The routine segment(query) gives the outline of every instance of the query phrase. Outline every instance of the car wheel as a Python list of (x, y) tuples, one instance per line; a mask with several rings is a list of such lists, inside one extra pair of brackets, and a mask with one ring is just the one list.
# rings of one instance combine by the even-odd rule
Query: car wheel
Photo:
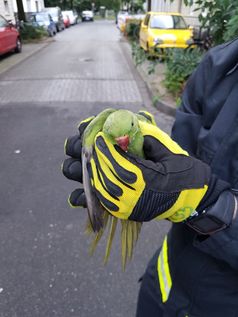
[(17, 38), (16, 43), (15, 53), (20, 53), (22, 50), (22, 43), (20, 39), (21, 38)]

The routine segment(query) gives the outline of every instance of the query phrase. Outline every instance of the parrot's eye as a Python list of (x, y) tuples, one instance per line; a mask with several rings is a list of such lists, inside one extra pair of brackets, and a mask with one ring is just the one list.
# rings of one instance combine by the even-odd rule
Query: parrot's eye
[(134, 122), (133, 121), (131, 125), (134, 126)]

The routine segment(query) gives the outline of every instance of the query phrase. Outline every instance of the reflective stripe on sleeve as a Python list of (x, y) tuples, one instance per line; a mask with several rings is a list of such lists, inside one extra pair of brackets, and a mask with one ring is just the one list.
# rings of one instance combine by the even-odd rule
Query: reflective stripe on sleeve
[(162, 301), (163, 303), (167, 301), (169, 296), (170, 291), (172, 286), (172, 282), (169, 268), (168, 257), (167, 237), (167, 235), (164, 240), (160, 254), (158, 258), (157, 265), (158, 276), (159, 280), (160, 288), (162, 296)]

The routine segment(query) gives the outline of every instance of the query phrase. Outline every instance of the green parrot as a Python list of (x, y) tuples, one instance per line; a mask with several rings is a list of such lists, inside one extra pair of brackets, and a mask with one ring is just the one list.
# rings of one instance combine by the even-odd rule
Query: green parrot
[[(83, 183), (87, 204), (89, 219), (90, 220), (87, 225), (87, 232), (90, 234), (94, 234), (94, 239), (91, 246), (91, 253), (93, 253), (108, 224), (109, 227), (109, 232), (104, 261), (105, 264), (109, 258), (112, 242), (116, 229), (118, 219), (107, 212), (101, 205), (94, 192), (87, 169), (87, 165), (92, 155), (94, 141), (97, 133), (101, 131), (107, 136), (111, 143), (119, 146), (123, 151), (131, 153), (139, 157), (144, 157), (143, 148), (143, 136), (140, 130), (139, 123), (139, 119), (151, 123), (151, 122), (142, 115), (134, 113), (130, 111), (122, 109), (118, 110), (114, 109), (106, 109), (92, 120), (85, 130), (83, 137), (82, 159), (83, 175)], [(138, 238), (141, 229), (142, 223), (128, 220), (120, 220), (121, 224), (121, 238), (122, 266), (124, 271), (127, 259), (131, 259), (134, 246)]]
[(140, 157), (144, 157), (143, 148), (143, 136), (140, 130), (139, 125), (139, 121), (137, 117), (133, 112), (126, 110), (119, 110), (109, 115), (103, 126), (103, 133), (111, 140), (112, 144), (116, 144), (120, 146), (123, 151), (131, 153)]

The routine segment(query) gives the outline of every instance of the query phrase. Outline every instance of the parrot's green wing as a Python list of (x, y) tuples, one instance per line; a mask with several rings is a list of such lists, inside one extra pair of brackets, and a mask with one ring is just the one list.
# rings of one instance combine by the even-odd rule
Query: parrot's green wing
[(83, 135), (82, 158), (83, 182), (84, 189), (86, 198), (88, 213), (89, 218), (94, 232), (98, 232), (103, 226), (103, 218), (104, 210), (97, 197), (92, 186), (90, 177), (88, 172), (87, 165), (90, 161), (92, 156), (93, 150), (94, 141), (96, 136), (102, 129), (105, 121), (110, 114), (116, 110), (114, 109), (106, 109), (93, 119), (86, 128)]

